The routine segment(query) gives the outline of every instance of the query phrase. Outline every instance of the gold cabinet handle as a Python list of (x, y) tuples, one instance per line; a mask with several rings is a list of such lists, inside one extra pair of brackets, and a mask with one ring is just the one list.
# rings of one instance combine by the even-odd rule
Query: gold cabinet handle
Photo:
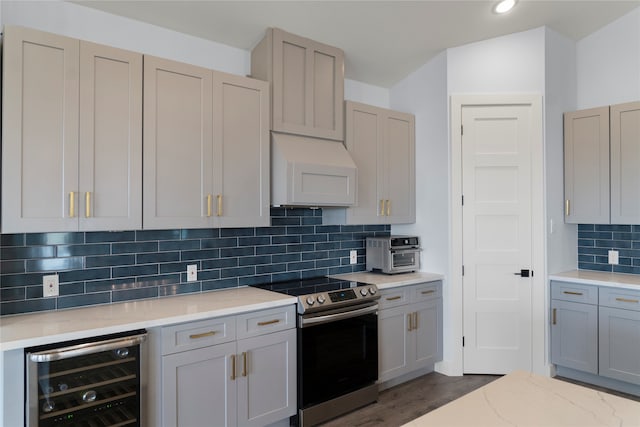
[(640, 303), (640, 300), (634, 299), (620, 298), (616, 298), (616, 301), (622, 302), (633, 303)]
[(385, 203), (384, 199), (380, 199), (380, 216), (384, 216), (384, 211)]
[(74, 218), (75, 216), (75, 192), (70, 192), (69, 195), (69, 216), (70, 218)]
[(212, 196), (213, 195), (209, 194), (207, 196), (207, 217), (211, 217), (212, 213)]
[(401, 298), (401, 296), (394, 296), (392, 297), (387, 297), (386, 300), (389, 301), (397, 300)]
[(565, 201), (565, 216), (569, 216), (570, 214), (570, 201), (571, 200), (567, 199)]
[(280, 319), (274, 319), (272, 320), (260, 322), (257, 323), (259, 327), (260, 326), (264, 326), (277, 323), (280, 322)]
[(236, 378), (236, 357), (235, 355), (231, 355), (232, 368), (231, 369), (231, 375), (230, 379), (233, 380), (237, 379)]
[(391, 214), (391, 202), (390, 200), (386, 200), (386, 216), (390, 216)]
[(414, 312), (413, 314), (414, 318), (414, 329), (418, 329), (418, 312)]
[(248, 376), (247, 375), (247, 352), (243, 352), (242, 354), (243, 360), (243, 370), (241, 375), (244, 377)]
[(91, 215), (91, 194), (90, 192), (86, 192), (85, 195), (85, 214), (86, 218), (89, 218)]
[(189, 335), (189, 338), (192, 339), (198, 339), (215, 335), (216, 333), (216, 331), (210, 331), (206, 332), (197, 334), (193, 334)]
[(412, 331), (412, 313), (408, 313), (407, 315), (408, 329), (406, 330), (411, 331)]
[(223, 210), (222, 203), (222, 195), (217, 195), (217, 216), (222, 216), (222, 208)]
[(557, 321), (557, 309), (555, 308), (553, 308), (552, 313), (552, 325), (556, 325)]
[(576, 295), (580, 296), (584, 294), (580, 292), (567, 291), (563, 291), (564, 294), (572, 295)]
[(421, 294), (425, 295), (434, 293), (436, 291), (434, 290), (428, 290), (426, 291), (422, 291)]

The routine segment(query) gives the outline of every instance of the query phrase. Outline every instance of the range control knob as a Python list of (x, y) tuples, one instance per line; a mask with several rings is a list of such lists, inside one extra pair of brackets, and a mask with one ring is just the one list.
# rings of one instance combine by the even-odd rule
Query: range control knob
[(310, 306), (312, 306), (315, 302), (314, 297), (312, 296), (308, 296), (306, 299), (306, 303)]
[(360, 294), (363, 296), (367, 296), (368, 292), (366, 287), (365, 289), (364, 287), (360, 289)]
[(319, 295), (317, 298), (317, 301), (319, 304), (323, 304), (326, 300), (324, 296), (323, 295)]
[(371, 295), (375, 295), (376, 293), (376, 289), (372, 287), (371, 286), (368, 290)]

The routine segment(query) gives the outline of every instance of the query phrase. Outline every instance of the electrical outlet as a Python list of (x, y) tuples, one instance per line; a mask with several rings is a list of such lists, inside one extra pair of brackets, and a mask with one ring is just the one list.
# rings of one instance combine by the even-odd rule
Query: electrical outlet
[(197, 281), (197, 264), (187, 265), (187, 282), (190, 282)]
[(56, 273), (56, 275), (49, 275), (43, 276), (43, 297), (53, 297), (59, 295), (59, 277)]
[(350, 253), (350, 264), (356, 264), (357, 262), (357, 250), (351, 250)]
[(614, 265), (618, 265), (619, 263), (619, 252), (616, 250), (609, 250), (608, 253), (608, 263)]

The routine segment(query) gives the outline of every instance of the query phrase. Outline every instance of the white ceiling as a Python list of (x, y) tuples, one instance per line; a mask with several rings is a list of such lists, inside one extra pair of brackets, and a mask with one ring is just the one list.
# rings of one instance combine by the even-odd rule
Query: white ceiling
[(365, 1), (286, 1), (140, 0), (75, 0), (80, 4), (239, 48), (249, 50), (263, 37), (266, 27), (275, 27), (343, 49), (346, 57), (345, 72), (348, 78), (388, 88), (445, 49), (498, 36), (540, 27), (544, 25), (577, 41), (639, 6), (640, 0), (619, 1), (615, 0), (563, 0), (557, 1), (521, 0), (510, 13), (500, 16), (493, 14), (491, 10), (496, 1), (479, 0)]

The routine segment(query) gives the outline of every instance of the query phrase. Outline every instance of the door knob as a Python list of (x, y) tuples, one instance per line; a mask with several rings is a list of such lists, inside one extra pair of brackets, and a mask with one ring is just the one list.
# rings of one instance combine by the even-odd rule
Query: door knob
[(517, 273), (514, 273), (514, 275), (518, 275), (522, 277), (528, 277), (533, 276), (533, 271), (531, 271), (528, 269), (521, 269), (521, 271)]

